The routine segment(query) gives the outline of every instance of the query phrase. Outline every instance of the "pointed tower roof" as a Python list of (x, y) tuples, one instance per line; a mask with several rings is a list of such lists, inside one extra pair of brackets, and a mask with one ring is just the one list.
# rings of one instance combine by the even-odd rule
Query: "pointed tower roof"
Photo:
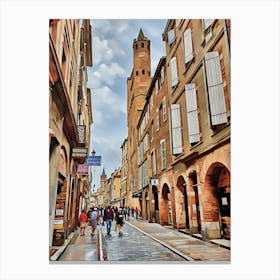
[(146, 40), (147, 39), (144, 35), (142, 28), (141, 27), (138, 35), (137, 40)]
[(104, 167), (101, 175), (102, 176), (106, 176)]

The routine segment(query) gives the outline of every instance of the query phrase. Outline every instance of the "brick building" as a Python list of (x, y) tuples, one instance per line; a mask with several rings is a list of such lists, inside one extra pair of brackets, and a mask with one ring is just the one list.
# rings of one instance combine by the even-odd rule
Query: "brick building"
[(84, 169), (79, 169), (79, 165), (83, 164), (88, 153), (88, 149), (90, 141), (90, 126), (92, 122), (90, 90), (87, 87), (87, 66), (92, 66), (91, 26), (89, 20), (68, 20), (63, 19), (59, 20), (50, 20), (49, 25), (49, 228), (49, 239), (50, 255), (55, 251), (51, 247), (63, 245), (65, 240), (71, 232), (75, 230), (78, 225), (78, 217), (82, 209), (86, 208), (89, 201), (89, 188), (91, 181), (91, 174)]
[(134, 42), (134, 68), (127, 84), (128, 88), (128, 187), (138, 199), (142, 217), (152, 222), (158, 222), (164, 225), (169, 224), (176, 228), (183, 228), (192, 233), (201, 233), (204, 238), (230, 238), (230, 38), (230, 20), (215, 20), (169, 19), (161, 36), (166, 44), (166, 57), (162, 57), (159, 62), (153, 78), (138, 75), (149, 66), (150, 55), (142, 41), (145, 37), (141, 29), (138, 38)]

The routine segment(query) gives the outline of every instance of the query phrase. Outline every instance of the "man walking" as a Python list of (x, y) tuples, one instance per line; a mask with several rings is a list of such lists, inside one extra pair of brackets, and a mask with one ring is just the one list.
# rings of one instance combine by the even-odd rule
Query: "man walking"
[(111, 226), (113, 218), (113, 210), (112, 210), (110, 205), (105, 209), (104, 214), (104, 220), (106, 221), (107, 231), (107, 235), (110, 236), (111, 236), (110, 232), (111, 230)]

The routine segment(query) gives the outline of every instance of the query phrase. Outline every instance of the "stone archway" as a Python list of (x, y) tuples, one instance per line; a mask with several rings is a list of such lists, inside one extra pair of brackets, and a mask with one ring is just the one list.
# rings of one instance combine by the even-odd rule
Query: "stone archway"
[(176, 206), (176, 217), (177, 227), (181, 228), (185, 228), (189, 229), (189, 214), (188, 205), (187, 188), (185, 180), (183, 176), (179, 176), (177, 180), (177, 189), (180, 190), (176, 192), (176, 198), (175, 196)]
[(230, 238), (230, 177), (230, 173), (226, 166), (219, 162), (215, 162), (208, 168), (205, 179), (204, 184), (204, 220), (206, 228), (206, 232), (205, 233), (209, 239), (214, 238)]
[(162, 225), (172, 225), (172, 216), (171, 199), (171, 195), (170, 190), (167, 184), (166, 183), (163, 185), (162, 192), (162, 199), (160, 205), (160, 220)]

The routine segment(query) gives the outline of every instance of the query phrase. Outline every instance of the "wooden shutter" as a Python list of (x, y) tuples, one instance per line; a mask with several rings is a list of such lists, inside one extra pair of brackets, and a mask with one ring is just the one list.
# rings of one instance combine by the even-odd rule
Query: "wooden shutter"
[(163, 84), (164, 80), (164, 67), (162, 67), (161, 70), (161, 86)]
[(156, 170), (156, 150), (153, 150), (152, 155), (153, 169), (153, 175), (156, 175), (157, 171)]
[(211, 27), (212, 23), (213, 25), (214, 19), (203, 19), (202, 22), (203, 20), (203, 25), (205, 31), (210, 25)]
[(181, 128), (180, 109), (180, 105), (178, 104), (172, 104), (171, 107), (171, 116), (172, 134), (172, 147), (173, 153), (174, 155), (182, 153), (182, 141)]
[(176, 57), (172, 57), (174, 58), (171, 58), (170, 62), (170, 66), (171, 82), (171, 87), (173, 87), (177, 85), (178, 84), (178, 80), (177, 67)]
[(197, 102), (195, 84), (186, 84), (185, 87), (186, 96), (187, 114), (188, 129), (189, 137), (189, 142), (191, 143), (195, 143), (200, 141), (200, 135), (199, 126), (198, 113)]
[(162, 103), (162, 118), (165, 123), (166, 120), (166, 97), (164, 97)]
[(185, 58), (185, 63), (187, 63), (192, 60), (193, 56), (192, 39), (191, 34), (191, 30), (189, 27), (184, 33), (184, 42)]
[(219, 57), (219, 53), (215, 51), (216, 52), (210, 52), (205, 54), (205, 61), (206, 75), (208, 91), (209, 102), (211, 119), (211, 124), (216, 125), (224, 123), (227, 123), (227, 119), (226, 110), (225, 100), (223, 86), (222, 74), (221, 69)]
[(168, 31), (168, 40), (170, 46), (175, 40), (175, 33), (174, 29), (170, 29), (172, 30)]
[(166, 148), (165, 141), (164, 139), (160, 141), (160, 145), (161, 157), (161, 163), (162, 169), (166, 168)]

